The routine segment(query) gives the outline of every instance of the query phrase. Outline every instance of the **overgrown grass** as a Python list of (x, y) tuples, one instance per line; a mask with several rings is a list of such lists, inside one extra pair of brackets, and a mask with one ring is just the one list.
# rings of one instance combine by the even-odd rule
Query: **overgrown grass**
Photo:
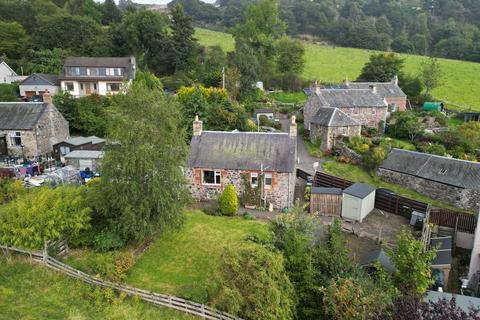
[(304, 139), (304, 144), (307, 150), (307, 151), (311, 156), (320, 158), (321, 157), (324, 155), (320, 149), (320, 145), (317, 143), (313, 143), (309, 140), (305, 138)]
[(45, 267), (28, 262), (20, 258), (14, 258), (10, 261), (0, 260), (0, 319), (46, 319), (50, 320), (59, 319), (123, 319), (127, 320), (134, 319), (195, 319), (197, 318), (173, 310), (154, 306), (128, 297), (122, 302), (118, 300), (113, 302), (106, 300), (103, 289), (99, 289), (63, 275)]
[(127, 282), (132, 285), (158, 292), (179, 295), (198, 301), (203, 299), (204, 289), (211, 281), (218, 265), (223, 248), (229, 245), (239, 245), (246, 240), (247, 235), (254, 234), (262, 238), (266, 238), (268, 234), (267, 224), (255, 220), (249, 221), (239, 217), (221, 217), (209, 216), (200, 211), (187, 212), (187, 222), (180, 231), (163, 235), (139, 258), (133, 267), (129, 270)]
[(301, 104), (306, 102), (307, 100), (307, 96), (302, 92), (276, 92), (274, 93), (270, 93), (268, 96), (277, 102), (282, 103), (290, 103)]
[[(370, 55), (376, 51), (322, 45), (306, 44), (306, 63), (303, 75), (307, 80), (318, 80), (326, 83), (331, 82), (337, 83), (348, 77), (351, 81), (357, 78)], [(480, 80), (480, 63), (443, 59), (438, 59), (443, 73), (441, 84), (438, 88), (434, 89), (432, 93), (435, 98), (446, 102), (449, 109), (463, 110), (467, 109), (480, 110), (480, 103), (477, 92), (477, 85)], [(196, 36), (202, 45), (219, 45), (226, 51), (232, 51), (234, 47), (233, 37), (229, 34), (196, 28)], [(417, 76), (421, 64), (426, 58), (422, 56), (399, 54), (405, 61), (405, 73)]]
[(356, 182), (361, 182), (369, 184), (379, 188), (386, 188), (391, 190), (400, 195), (440, 207), (453, 209), (459, 211), (459, 209), (455, 207), (440, 201), (432, 199), (417, 192), (411, 189), (405, 188), (398, 185), (389, 183), (382, 180), (376, 174), (371, 174), (359, 166), (357, 165), (343, 163), (331, 160), (322, 164), (322, 167), (326, 172), (339, 177)]

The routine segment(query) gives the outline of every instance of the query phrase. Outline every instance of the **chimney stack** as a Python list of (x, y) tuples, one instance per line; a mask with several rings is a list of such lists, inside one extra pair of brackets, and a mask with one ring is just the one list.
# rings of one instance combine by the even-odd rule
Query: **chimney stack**
[(52, 98), (49, 93), (48, 89), (47, 88), (43, 94), (42, 93), (43, 102), (49, 104), (47, 105), (51, 106), (53, 105), (53, 101)]
[(193, 123), (193, 135), (194, 137), (201, 136), (203, 128), (203, 122), (199, 120), (199, 118), (197, 114)]
[(297, 135), (297, 130), (296, 117), (294, 114), (291, 119), (291, 122), (289, 130), (289, 136), (295, 138)]
[(377, 89), (376, 85), (371, 85), (370, 88), (372, 92), (372, 93), (376, 94), (377, 93)]
[(393, 84), (398, 85), (398, 75), (395, 75), (392, 80), (392, 82)]

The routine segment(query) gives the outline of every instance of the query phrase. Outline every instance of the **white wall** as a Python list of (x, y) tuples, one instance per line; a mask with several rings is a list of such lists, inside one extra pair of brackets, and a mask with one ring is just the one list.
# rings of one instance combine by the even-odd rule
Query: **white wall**
[(375, 191), (373, 191), (373, 192), (362, 200), (362, 208), (360, 222), (362, 222), (365, 217), (374, 209), (375, 201)]
[(22, 96), (26, 96), (25, 92), (28, 91), (35, 91), (37, 95), (41, 92), (42, 92), (48, 89), (49, 93), (53, 96), (55, 94), (59, 91), (60, 87), (56, 86), (46, 85), (20, 85), (19, 87), (20, 95)]
[[(80, 86), (78, 82), (77, 81), (63, 81), (62, 79), (61, 84), (61, 90), (68, 92), (73, 96), (79, 96), (80, 94)], [(68, 91), (66, 85), (67, 82), (70, 83), (70, 82), (73, 83), (74, 89), (73, 91)]]
[(361, 217), (361, 207), (362, 205), (360, 199), (357, 198), (347, 194), (343, 194), (342, 207), (342, 216), (344, 219), (348, 219), (352, 220), (359, 221)]
[(6, 65), (6, 63), (2, 62), (4, 63), (0, 63), (0, 83), (5, 83), (9, 84), (13, 81), (15, 81), (14, 78), (14, 77), (18, 75)]

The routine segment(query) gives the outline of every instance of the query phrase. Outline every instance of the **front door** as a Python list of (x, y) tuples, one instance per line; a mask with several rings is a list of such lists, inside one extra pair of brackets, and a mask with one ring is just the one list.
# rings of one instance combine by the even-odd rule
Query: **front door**
[(85, 91), (86, 95), (91, 95), (91, 84), (89, 83), (85, 83)]
[(8, 154), (7, 143), (6, 138), (7, 137), (4, 136), (0, 137), (0, 156), (7, 156)]

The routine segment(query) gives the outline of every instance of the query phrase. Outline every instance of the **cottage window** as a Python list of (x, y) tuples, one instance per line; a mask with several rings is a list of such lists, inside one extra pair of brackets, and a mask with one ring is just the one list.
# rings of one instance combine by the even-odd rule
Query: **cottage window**
[(109, 91), (116, 92), (120, 91), (120, 83), (107, 83), (107, 90)]
[(252, 172), (251, 175), (251, 187), (255, 188), (258, 187), (258, 173)]
[(106, 75), (109, 76), (115, 76), (116, 74), (116, 70), (119, 68), (106, 68)]
[(20, 146), (22, 145), (21, 132), (12, 132), (10, 136), (11, 141), (11, 145), (14, 146)]
[(70, 147), (66, 146), (62, 146), (61, 145), (60, 150), (61, 155), (65, 155), (69, 153), (70, 153)]
[(270, 173), (266, 173), (264, 176), (264, 183), (265, 189), (271, 189), (272, 187), (272, 174)]
[(80, 69), (81, 68), (78, 67), (74, 68), (74, 74), (76, 75), (80, 75), (81, 74)]
[(221, 183), (221, 172), (219, 171), (207, 170), (203, 170), (202, 179), (203, 177), (202, 183), (206, 185), (220, 185)]
[(74, 91), (74, 86), (73, 82), (66, 82), (65, 85), (66, 90), (71, 92)]

